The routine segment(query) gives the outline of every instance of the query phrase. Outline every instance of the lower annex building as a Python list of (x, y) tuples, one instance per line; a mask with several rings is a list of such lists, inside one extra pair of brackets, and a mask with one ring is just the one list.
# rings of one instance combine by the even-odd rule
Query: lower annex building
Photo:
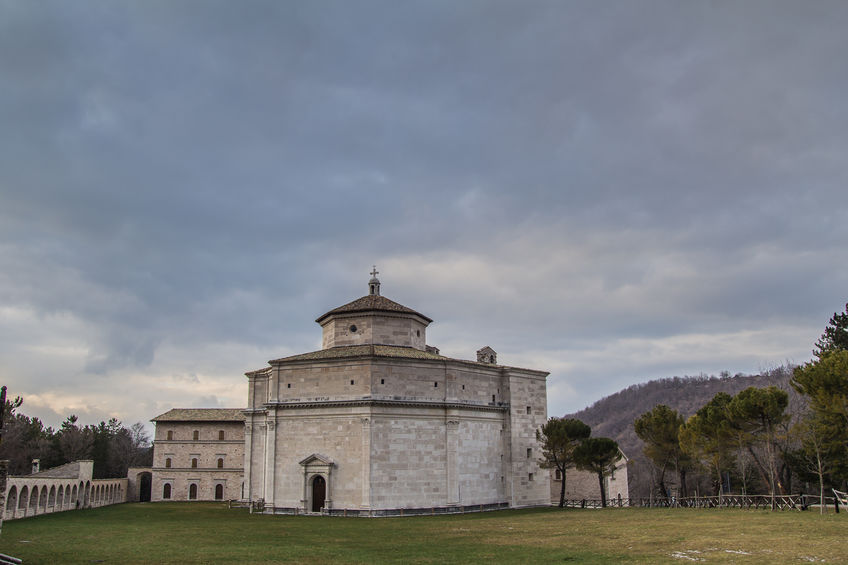
[(156, 424), (151, 500), (237, 499), (262, 502), (265, 512), (379, 515), (403, 511), (424, 512), (548, 505), (551, 499), (549, 471), (539, 467), (540, 450), (534, 433), (546, 420), (546, 372), (497, 364), (497, 353), (487, 346), (479, 350), (475, 361), (448, 358), (425, 342), (431, 318), (382, 296), (375, 268), (365, 296), (323, 314), (316, 321), (322, 328), (322, 349), (274, 360), (266, 367), (247, 373), (247, 404), (245, 409), (174, 409), (153, 419)]

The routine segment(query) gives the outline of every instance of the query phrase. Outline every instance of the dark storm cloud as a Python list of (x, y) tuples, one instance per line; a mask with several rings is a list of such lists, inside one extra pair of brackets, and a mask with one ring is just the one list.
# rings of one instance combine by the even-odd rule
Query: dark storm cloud
[(56, 411), (72, 383), (93, 396), (88, 414), (105, 413), (118, 377), (149, 383), (147, 410), (169, 396), (189, 406), (199, 397), (234, 406), (243, 401), (238, 372), (259, 367), (268, 358), (318, 347), (316, 315), (364, 293), (368, 266), (377, 261), (388, 295), (437, 319), (430, 333), (449, 354), (468, 357), (486, 341), (526, 365), (552, 368), (551, 413), (575, 409), (634, 381), (680, 372), (756, 370), (759, 364), (803, 359), (828, 316), (845, 301), (846, 179), (848, 67), (842, 63), (848, 14), (844, 3), (509, 2), (113, 2), (39, 3), (19, 1), (0, 7), (0, 297), (3, 377)]

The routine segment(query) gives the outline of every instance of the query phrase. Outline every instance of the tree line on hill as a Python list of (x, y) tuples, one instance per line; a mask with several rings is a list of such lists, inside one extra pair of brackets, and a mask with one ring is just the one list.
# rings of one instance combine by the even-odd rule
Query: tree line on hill
[(668, 471), (675, 471), (677, 493), (682, 496), (690, 495), (686, 475), (696, 473), (696, 483), (708, 482), (712, 494), (738, 493), (745, 494), (788, 494), (806, 489), (809, 484), (815, 484), (819, 495), (824, 498), (825, 487), (845, 489), (848, 479), (848, 303), (845, 313), (835, 313), (814, 349), (814, 360), (793, 369), (789, 384), (796, 395), (796, 405), (790, 406), (790, 393), (776, 386), (746, 388), (734, 395), (720, 391), (688, 418), (661, 403), (634, 420), (634, 432), (644, 443), (644, 453), (653, 465), (653, 487), (657, 496), (671, 496), (672, 491), (667, 482)]
[[(816, 345), (814, 360), (800, 367), (787, 364), (766, 370), (757, 375), (730, 374), (725, 372), (718, 376), (674, 377), (637, 384), (598, 401), (589, 407), (569, 416), (584, 421), (597, 433), (615, 439), (629, 459), (630, 497), (658, 496), (663, 492), (679, 495), (684, 481), (686, 494), (704, 494), (714, 492), (723, 483), (726, 491), (760, 493), (771, 492), (772, 476), (776, 493), (782, 487), (793, 492), (821, 490), (821, 484), (846, 487), (844, 468), (848, 462), (848, 455), (840, 448), (847, 443), (839, 439), (846, 428), (845, 395), (848, 391), (848, 366), (845, 357), (848, 346), (848, 304), (846, 313), (835, 313)], [(653, 450), (636, 434), (636, 422), (663, 405), (668, 411), (676, 413), (677, 423), (685, 422), (702, 410), (701, 423), (721, 406), (734, 408), (736, 416), (727, 418), (724, 426), (739, 426), (738, 422), (731, 424), (745, 404), (754, 405), (758, 398), (783, 403), (782, 394), (770, 390), (771, 386), (786, 394), (786, 404), (777, 421), (764, 423), (760, 430), (736, 429), (736, 446), (743, 440), (751, 442), (751, 449), (743, 444), (719, 481), (718, 473), (705, 466), (700, 456), (693, 469), (685, 465), (685, 453), (680, 453), (683, 462), (655, 465), (645, 452)], [(652, 415), (672, 428), (671, 417), (661, 413)], [(752, 387), (762, 391), (749, 392), (732, 402), (742, 391)], [(721, 445), (730, 445), (732, 437), (724, 435)], [(678, 468), (683, 468), (684, 476), (682, 481)], [(816, 444), (821, 446), (816, 457)]]
[(57, 430), (44, 426), (39, 418), (26, 416), (18, 410), (23, 402), (20, 396), (12, 400), (7, 400), (4, 407), (2, 443), (0, 441), (0, 459), (9, 460), (8, 471), (10, 475), (25, 475), (31, 472), (33, 459), (39, 459), (42, 470), (78, 460), (94, 460), (94, 478), (118, 478), (126, 476), (128, 468), (134, 466), (150, 466), (152, 462), (152, 448), (149, 437), (142, 423), (137, 423), (127, 428), (114, 418), (96, 425), (81, 426), (76, 415), (69, 416)]

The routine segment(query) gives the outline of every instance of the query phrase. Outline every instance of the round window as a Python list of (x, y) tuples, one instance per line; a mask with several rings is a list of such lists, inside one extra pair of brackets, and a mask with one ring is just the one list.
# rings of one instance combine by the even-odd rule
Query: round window
[(357, 330), (357, 326), (355, 325), (351, 325), (349, 329), (351, 331), (349, 332), (355, 333)]

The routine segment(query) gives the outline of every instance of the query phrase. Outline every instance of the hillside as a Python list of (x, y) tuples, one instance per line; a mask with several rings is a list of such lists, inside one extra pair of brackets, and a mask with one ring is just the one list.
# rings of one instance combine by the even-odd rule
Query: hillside
[(794, 397), (788, 382), (793, 372), (791, 367), (784, 366), (756, 375), (676, 377), (656, 380), (634, 385), (598, 401), (589, 407), (567, 417), (578, 418), (591, 427), (593, 436), (609, 437), (617, 441), (623, 452), (631, 459), (630, 476), (631, 497), (646, 496), (650, 487), (650, 466), (642, 454), (643, 442), (636, 436), (633, 426), (634, 420), (658, 404), (664, 404), (676, 410), (688, 418), (720, 391), (733, 395), (748, 387), (765, 387), (773, 385), (788, 391)]

